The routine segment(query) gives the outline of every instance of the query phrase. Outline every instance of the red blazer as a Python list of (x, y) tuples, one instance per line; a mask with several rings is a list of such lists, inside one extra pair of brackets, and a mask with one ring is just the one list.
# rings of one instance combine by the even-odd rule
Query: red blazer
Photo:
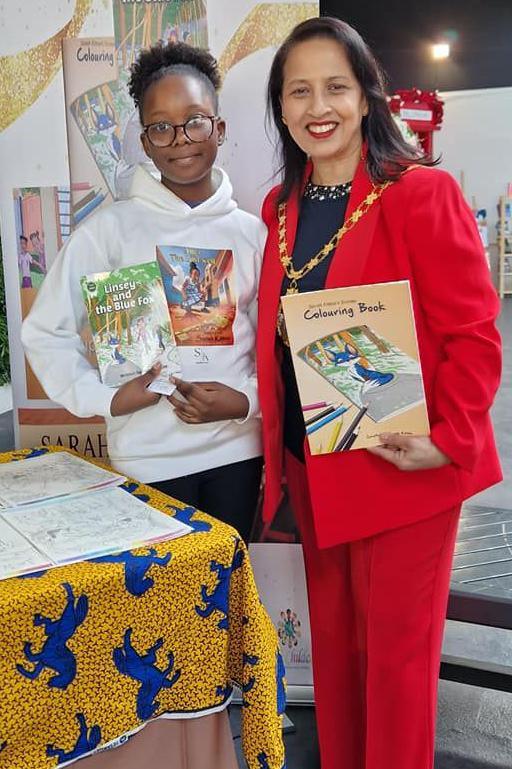
[[(321, 548), (361, 538), (386, 530), (410, 524), (448, 509), (502, 479), (489, 413), (499, 382), (501, 370), (500, 339), (494, 322), (500, 308), (473, 216), (455, 180), (443, 170), (416, 167), (387, 189), (360, 222), (342, 239), (332, 259), (326, 282), (326, 288), (402, 280), (410, 280), (424, 382), (433, 441), (453, 462), (438, 469), (405, 472), (364, 450), (311, 457), (305, 444), (306, 466), (318, 544)], [(265, 250), (259, 292), (259, 324), (257, 342), (257, 360), (266, 474), (263, 514), (265, 521), (271, 521), (280, 502), (283, 467), (282, 403), (283, 399), (279, 347), (276, 343), (276, 323), (283, 272), (278, 256), (278, 228), (275, 202), (279, 188), (273, 188), (264, 201), (262, 214), (269, 231)], [(371, 190), (371, 182), (361, 161), (354, 179), (347, 217)], [(298, 205), (294, 196), (287, 205), (287, 247), (292, 254), (298, 216)]]

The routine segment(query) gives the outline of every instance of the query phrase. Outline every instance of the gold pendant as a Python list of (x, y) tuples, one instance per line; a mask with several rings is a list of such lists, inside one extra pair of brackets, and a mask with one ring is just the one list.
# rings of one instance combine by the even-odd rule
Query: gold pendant
[(278, 311), (277, 322), (277, 332), (283, 343), (288, 347), (290, 346), (288, 337), (284, 315), (281, 302), (280, 302)]
[(291, 295), (299, 293), (299, 290), (296, 278), (292, 278), (288, 287), (287, 288), (286, 293), (287, 295)]

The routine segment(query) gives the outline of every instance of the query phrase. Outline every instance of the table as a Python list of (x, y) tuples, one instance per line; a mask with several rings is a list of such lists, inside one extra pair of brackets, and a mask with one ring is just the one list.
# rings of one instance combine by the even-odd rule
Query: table
[[(146, 486), (130, 480), (122, 487), (155, 507), (188, 523), (195, 530), (189, 536), (124, 553), (0, 582), (0, 769), (39, 769), (69, 762), (116, 742), (156, 717), (190, 718), (221, 712), (230, 701), (234, 683), (240, 687), (243, 696), (242, 745), (249, 769), (285, 769), (281, 725), (285, 705), (284, 672), (275, 630), (259, 599), (245, 546), (233, 529)], [(25, 459), (49, 448), (0, 454), (0, 462)]]
[[(495, 507), (487, 507), (464, 504), (457, 536), (448, 609), (448, 619), (512, 630), (512, 510)], [(458, 658), (444, 659), (441, 668), (441, 678), (504, 691), (512, 692), (512, 670), (496, 664)]]

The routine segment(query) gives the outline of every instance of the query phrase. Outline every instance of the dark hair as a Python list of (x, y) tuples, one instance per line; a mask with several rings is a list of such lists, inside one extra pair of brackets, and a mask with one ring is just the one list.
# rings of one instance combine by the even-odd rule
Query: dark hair
[(28, 240), (26, 236), (22, 235), (21, 236), (20, 234), (19, 239), (26, 242), (27, 244), (28, 242)]
[(430, 160), (424, 153), (406, 142), (392, 116), (386, 99), (384, 74), (370, 49), (356, 30), (341, 20), (329, 17), (321, 17), (307, 20), (296, 26), (277, 51), (271, 67), (267, 90), (267, 123), (273, 122), (279, 135), (279, 148), (283, 181), (278, 203), (287, 200), (294, 189), (299, 188), (307, 161), (306, 155), (293, 139), (282, 121), (281, 99), (284, 77), (284, 67), (289, 53), (296, 44), (315, 38), (325, 38), (333, 40), (343, 47), (355, 76), (368, 103), (368, 115), (363, 118), (362, 126), (363, 138), (367, 140), (368, 148), (366, 159), (367, 172), (375, 183), (397, 179), (404, 170), (412, 164), (433, 165), (439, 162)]
[(148, 49), (142, 51), (135, 62), (131, 67), (131, 76), (128, 83), (129, 91), (139, 112), (141, 123), (143, 122), (143, 104), (145, 93), (152, 84), (167, 75), (182, 74), (192, 75), (200, 80), (206, 87), (210, 93), (215, 111), (218, 111), (218, 92), (220, 88), (221, 79), (216, 59), (205, 49), (197, 48), (181, 42), (165, 44), (161, 42)]

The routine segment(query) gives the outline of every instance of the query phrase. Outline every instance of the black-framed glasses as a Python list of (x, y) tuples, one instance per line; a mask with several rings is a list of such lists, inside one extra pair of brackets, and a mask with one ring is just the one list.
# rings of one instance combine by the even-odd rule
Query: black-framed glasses
[(185, 135), (190, 142), (197, 143), (207, 141), (212, 135), (215, 123), (220, 119), (216, 116), (209, 116), (197, 115), (190, 118), (183, 124), (172, 124), (166, 121), (162, 121), (144, 126), (144, 132), (153, 146), (160, 148), (168, 147), (174, 142), (178, 128), (182, 129)]

